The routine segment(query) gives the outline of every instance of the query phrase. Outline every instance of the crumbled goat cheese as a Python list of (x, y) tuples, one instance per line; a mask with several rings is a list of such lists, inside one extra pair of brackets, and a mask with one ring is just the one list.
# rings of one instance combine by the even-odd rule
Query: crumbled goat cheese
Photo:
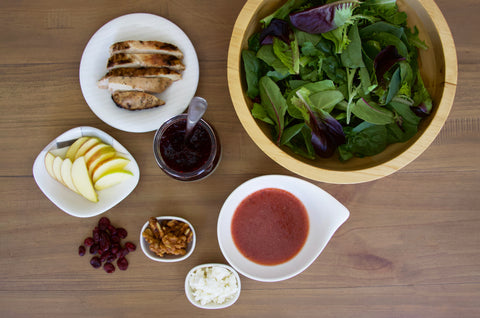
[(197, 269), (197, 270), (190, 274), (188, 281), (194, 297), (196, 301), (202, 305), (205, 305), (209, 303), (218, 304), (222, 304), (234, 298), (238, 291), (238, 285), (234, 274), (226, 268), (213, 266), (215, 267), (209, 267)]

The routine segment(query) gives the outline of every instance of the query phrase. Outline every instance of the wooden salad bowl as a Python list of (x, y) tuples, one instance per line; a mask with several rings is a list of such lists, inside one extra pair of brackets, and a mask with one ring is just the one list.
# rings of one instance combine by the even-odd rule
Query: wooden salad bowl
[(426, 150), (439, 133), (447, 118), (453, 103), (456, 89), (458, 73), (456, 51), (451, 32), (443, 15), (433, 0), (397, 0), (399, 10), (407, 12), (409, 26), (417, 26), (420, 32), (420, 38), (425, 41), (429, 49), (420, 51), (419, 61), (420, 69), (424, 82), (433, 100), (433, 112), (421, 122), (416, 135), (406, 142), (389, 145), (384, 151), (374, 156), (362, 158), (353, 158), (346, 162), (341, 162), (336, 155), (327, 159), (310, 160), (295, 154), (286, 147), (279, 147), (272, 141), (270, 127), (266, 124), (252, 117), (251, 113), (252, 101), (246, 94), (246, 84), (241, 55), (242, 50), (248, 46), (248, 39), (252, 34), (260, 29), (260, 20), (281, 6), (286, 0), (248, 0), (241, 11), (234, 26), (230, 42), (228, 56), (228, 82), (231, 98), (237, 115), (244, 128), (260, 149), (281, 166), (301, 176), (317, 181), (340, 184), (350, 184), (371, 181), (391, 174), (410, 163)]

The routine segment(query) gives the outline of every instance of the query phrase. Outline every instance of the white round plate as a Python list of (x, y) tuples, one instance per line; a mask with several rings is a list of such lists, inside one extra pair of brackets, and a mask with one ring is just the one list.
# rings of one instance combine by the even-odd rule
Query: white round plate
[[(91, 109), (99, 118), (112, 127), (125, 131), (141, 133), (156, 130), (168, 119), (183, 112), (196, 92), (199, 78), (199, 68), (198, 59), (194, 47), (185, 33), (177, 26), (168, 20), (159, 16), (143, 13), (135, 13), (119, 17), (102, 26), (92, 37), (85, 48), (81, 59), (79, 75), (81, 88), (84, 98)], [(159, 98), (165, 101), (165, 105), (149, 109), (133, 111), (120, 108), (114, 103), (108, 90), (99, 88), (96, 83), (107, 73), (106, 65), (110, 54), (108, 49), (113, 43), (128, 40), (155, 40), (175, 44), (184, 54), (183, 62), (185, 66), (181, 80), (175, 82), (161, 94), (156, 94)]]
[[(228, 262), (233, 268), (246, 277), (259, 281), (268, 282), (274, 282), (288, 279), (297, 275), (310, 266), (320, 254), (336, 231), (349, 217), (349, 210), (332, 196), (312, 183), (295, 177), (278, 175), (267, 175), (254, 178), (242, 184), (231, 193), (223, 205), (219, 214), (217, 226), (217, 236), (221, 251)], [(231, 224), (232, 218), (238, 206), (246, 197), (255, 192), (266, 188), (275, 188), (284, 190), (289, 192), (298, 198), (306, 208), (309, 220), (309, 231), (305, 244), (295, 257), (284, 263), (272, 266), (258, 264), (247, 259), (237, 248), (233, 240), (231, 232)]]
[[(140, 175), (139, 168), (135, 160), (128, 150), (108, 134), (98, 129), (92, 127), (82, 126), (70, 130), (64, 133), (51, 142), (40, 152), (35, 161), (33, 167), (33, 175), (36, 182), (43, 193), (59, 208), (70, 215), (78, 217), (90, 217), (98, 215), (110, 209), (120, 202), (132, 192), (138, 183)], [(65, 186), (51, 177), (48, 173), (45, 167), (45, 157), (48, 151), (58, 155), (63, 156), (66, 151), (66, 146), (70, 145), (75, 140), (83, 136), (90, 136), (97, 137), (114, 148), (126, 158), (131, 161), (125, 168), (133, 173), (133, 176), (119, 184), (103, 190), (97, 191), (99, 201), (95, 203), (70, 190)]]

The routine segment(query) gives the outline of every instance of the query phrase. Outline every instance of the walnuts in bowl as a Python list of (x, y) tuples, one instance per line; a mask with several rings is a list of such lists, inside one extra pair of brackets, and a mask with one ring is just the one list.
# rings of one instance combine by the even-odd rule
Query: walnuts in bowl
[[(185, 220), (178, 218), (161, 217), (159, 218), (151, 217), (142, 231), (142, 236), (145, 242), (148, 243), (148, 250), (157, 256), (162, 258), (166, 256), (183, 256), (187, 257), (189, 253), (193, 250), (193, 246), (189, 248), (189, 244), (194, 245), (194, 234), (193, 227)], [(145, 253), (151, 258), (152, 258), (149, 254)], [(146, 252), (143, 244), (144, 252)]]

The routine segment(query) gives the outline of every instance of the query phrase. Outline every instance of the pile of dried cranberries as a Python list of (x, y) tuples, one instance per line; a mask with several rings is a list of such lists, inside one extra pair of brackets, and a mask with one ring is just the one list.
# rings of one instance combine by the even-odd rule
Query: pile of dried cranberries
[(89, 251), (93, 256), (90, 261), (92, 267), (97, 268), (101, 267), (103, 262), (103, 269), (108, 273), (113, 273), (115, 270), (113, 263), (116, 260), (117, 265), (120, 270), (126, 270), (128, 266), (128, 262), (125, 256), (130, 252), (135, 251), (136, 245), (130, 242), (126, 242), (122, 247), (121, 240), (127, 237), (127, 231), (123, 228), (119, 227), (117, 228), (113, 226), (108, 218), (102, 217), (98, 222), (98, 226), (96, 226), (92, 232), (92, 237), (88, 237), (84, 240), (83, 245), (79, 246), (78, 252), (80, 256), (86, 255), (86, 247), (89, 247)]

